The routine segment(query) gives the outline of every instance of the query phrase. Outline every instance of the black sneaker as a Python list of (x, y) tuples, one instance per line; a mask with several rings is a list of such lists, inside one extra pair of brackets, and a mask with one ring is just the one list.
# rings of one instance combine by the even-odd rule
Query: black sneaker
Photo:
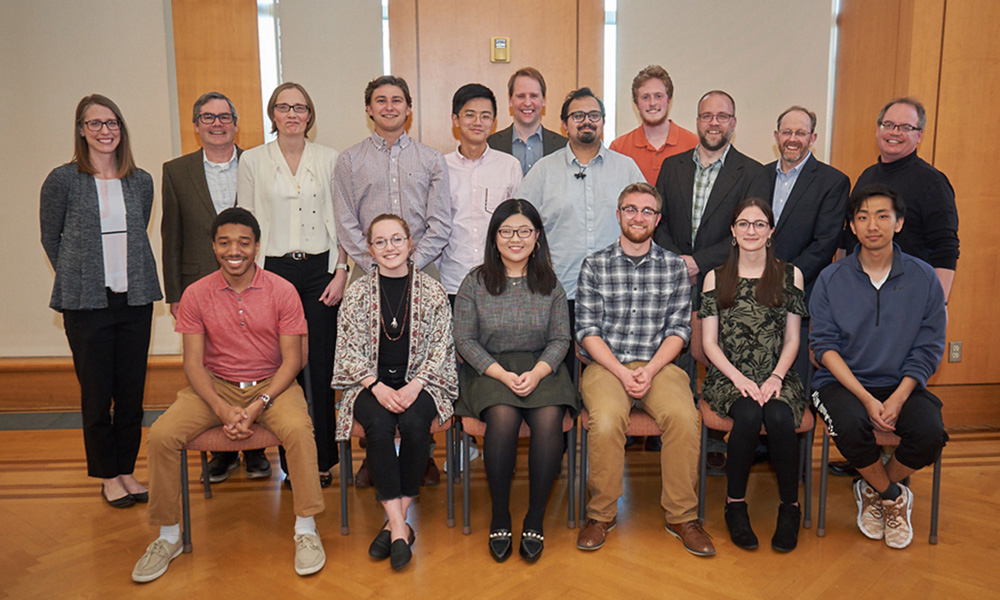
[(269, 478), (271, 474), (271, 465), (266, 457), (264, 449), (244, 451), (243, 458), (245, 464), (246, 476), (249, 479)]
[(240, 463), (238, 452), (215, 452), (208, 464), (208, 469), (209, 481), (212, 483), (219, 483), (228, 479), (230, 471), (238, 467)]

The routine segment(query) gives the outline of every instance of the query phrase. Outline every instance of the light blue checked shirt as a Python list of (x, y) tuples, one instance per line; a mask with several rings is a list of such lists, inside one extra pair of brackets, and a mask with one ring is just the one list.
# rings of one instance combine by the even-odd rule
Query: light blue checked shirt
[(693, 191), (692, 214), (691, 242), (693, 247), (704, 211), (718, 175), (732, 146), (729, 143), (720, 158), (707, 166), (701, 164), (698, 148), (691, 154), (696, 168)]

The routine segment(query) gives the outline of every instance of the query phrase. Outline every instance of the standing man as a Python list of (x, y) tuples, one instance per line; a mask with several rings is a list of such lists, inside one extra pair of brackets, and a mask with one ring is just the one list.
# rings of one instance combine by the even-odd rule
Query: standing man
[[(224, 210), (235, 205), (237, 188), (238, 159), (243, 151), (235, 145), (235, 136), (238, 130), (238, 114), (231, 100), (219, 92), (208, 92), (199, 97), (194, 104), (193, 113), (194, 128), (202, 143), (202, 149), (164, 163), (162, 181), (163, 216), (161, 224), (162, 258), (166, 298), (172, 316), (176, 319), (181, 297), (188, 285), (217, 270), (219, 266), (212, 248), (211, 225), (216, 216)], [(213, 483), (225, 482), (231, 471), (239, 466), (239, 455), (235, 452), (216, 452), (208, 466), (209, 481)], [(271, 467), (264, 449), (243, 452), (247, 479), (270, 477)]]
[(366, 112), (374, 124), (374, 131), (370, 136), (341, 153), (335, 169), (334, 197), (338, 239), (353, 260), (367, 273), (374, 265), (368, 252), (364, 234), (373, 218), (384, 213), (397, 214), (406, 220), (412, 233), (415, 250), (413, 259), (417, 268), (423, 269), (439, 257), (451, 234), (450, 216), (451, 212), (447, 167), (444, 158), (438, 151), (420, 143), (408, 136), (405, 126), (412, 109), (412, 99), (405, 79), (384, 74), (369, 82), (364, 93)]
[[(889, 101), (879, 113), (876, 134), (880, 154), (878, 162), (865, 170), (855, 184), (855, 191), (873, 183), (883, 184), (900, 195), (906, 204), (905, 226), (895, 239), (902, 251), (928, 263), (933, 267), (941, 283), (947, 302), (952, 285), (959, 255), (958, 216), (954, 190), (946, 175), (919, 157), (917, 151), (926, 123), (926, 110), (918, 100), (904, 97)], [(857, 244), (857, 238), (849, 235), (848, 252)]]
[[(809, 305), (812, 323), (811, 344), (822, 367), (815, 375), (813, 401), (841, 453), (857, 468), (862, 478), (854, 482), (854, 495), (858, 508), (857, 523), (863, 534), (871, 539), (882, 540), (891, 548), (904, 549), (913, 538), (910, 516), (913, 502), (912, 492), (901, 482), (913, 472), (936, 461), (948, 438), (943, 425), (940, 400), (926, 389), (927, 380), (935, 373), (944, 353), (946, 325), (945, 297), (938, 273), (924, 261), (903, 252), (893, 239), (904, 227), (904, 214), (909, 214), (900, 195), (885, 186), (876, 183), (856, 191), (849, 202), (850, 230), (861, 242), (851, 255), (825, 268), (817, 280)], [(893, 432), (902, 440), (889, 461), (884, 464), (873, 431)]]
[(207, 429), (222, 425), (227, 438), (242, 441), (254, 435), (251, 426), (256, 422), (272, 431), (287, 449), (290, 476), (294, 479), (295, 545), (295, 570), (300, 576), (315, 573), (325, 565), (325, 554), (313, 517), (324, 510), (324, 502), (317, 474), (318, 464), (312, 424), (303, 392), (294, 379), (303, 366), (303, 337), (307, 331), (302, 305), (295, 287), (281, 277), (254, 264), (260, 248), (260, 227), (253, 215), (241, 207), (223, 210), (212, 224), (213, 251), (221, 268), (187, 287), (178, 308), (176, 331), (183, 334), (184, 370), (190, 386), (178, 392), (176, 401), (155, 421), (148, 434), (150, 491), (148, 524), (160, 527), (160, 536), (151, 543), (132, 571), (132, 580), (142, 584), (160, 577), (183, 549), (179, 522), (181, 447)]
[[(810, 150), (817, 138), (815, 113), (801, 106), (792, 106), (779, 115), (774, 136), (780, 155), (780, 159), (765, 166), (752, 184), (748, 195), (761, 198), (771, 203), (776, 223), (773, 239), (777, 257), (798, 267), (803, 275), (807, 302), (815, 281), (822, 269), (829, 265), (835, 253), (845, 217), (850, 185), (848, 177), (838, 170), (817, 160)], [(809, 375), (808, 344), (801, 343), (795, 365), (796, 371), (808, 390)], [(802, 340), (808, 339), (809, 325), (808, 317), (802, 320)]]
[(579, 271), (584, 258), (614, 242), (621, 231), (612, 206), (619, 191), (630, 183), (645, 181), (642, 174), (631, 158), (609, 150), (603, 145), (604, 105), (589, 88), (584, 87), (570, 93), (562, 105), (561, 120), (569, 136), (569, 143), (565, 148), (545, 157), (528, 173), (518, 191), (519, 195), (532, 202), (538, 209), (546, 229), (554, 270), (567, 294), (572, 315)]
[(566, 137), (542, 127), (541, 119), (546, 102), (546, 83), (541, 73), (533, 67), (525, 67), (515, 72), (508, 81), (509, 103), (513, 121), (512, 125), (489, 136), (488, 143), (492, 148), (514, 156), (519, 161), (522, 171), (525, 176), (538, 160), (564, 147), (568, 141)]
[(590, 469), (587, 483), (591, 496), (587, 509), (587, 522), (578, 535), (578, 549), (595, 550), (603, 546), (606, 534), (616, 526), (617, 502), (623, 492), (624, 445), (631, 407), (636, 403), (652, 416), (662, 432), (661, 474), (662, 478), (661, 502), (668, 532), (682, 541), (686, 550), (701, 557), (715, 554), (715, 548), (698, 520), (697, 467), (699, 453), (700, 425), (687, 374), (672, 362), (680, 355), (690, 335), (690, 287), (686, 264), (679, 257), (651, 242), (661, 217), (662, 201), (653, 187), (644, 182), (625, 186), (618, 198), (619, 240), (585, 259), (580, 271), (576, 314), (576, 339), (593, 362), (583, 371), (581, 389), (584, 403), (590, 415)]
[(496, 97), (489, 88), (477, 83), (470, 83), (459, 88), (454, 94), (452, 104), (452, 123), (459, 133), (459, 146), (455, 151), (444, 156), (448, 167), (451, 199), (451, 236), (442, 254), (439, 264), (441, 279), (452, 303), (464, 278), (471, 269), (483, 262), (486, 236), (492, 213), (501, 202), (513, 197), (522, 179), (520, 164), (514, 157), (490, 148), (486, 142), (496, 116)]
[(632, 157), (649, 183), (655, 186), (664, 159), (695, 148), (699, 141), (697, 135), (675, 124), (669, 117), (674, 88), (670, 75), (660, 65), (650, 65), (640, 71), (632, 81), (632, 98), (642, 122), (640, 126), (614, 140), (610, 145), (610, 149)]

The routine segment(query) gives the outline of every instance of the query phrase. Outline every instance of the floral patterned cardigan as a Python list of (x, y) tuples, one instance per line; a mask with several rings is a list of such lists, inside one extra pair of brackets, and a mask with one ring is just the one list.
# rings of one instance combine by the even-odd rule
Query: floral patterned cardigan
[[(410, 342), (406, 381), (418, 378), (423, 381), (425, 390), (433, 397), (441, 423), (453, 415), (453, 404), (458, 395), (456, 363), (450, 306), (444, 289), (438, 281), (414, 269), (410, 301)], [(337, 417), (336, 440), (343, 441), (349, 440), (353, 422), (354, 402), (363, 388), (360, 382), (369, 376), (378, 377), (377, 370), (380, 334), (380, 300), (377, 268), (348, 287), (339, 314), (335, 361), (331, 387), (344, 390)]]

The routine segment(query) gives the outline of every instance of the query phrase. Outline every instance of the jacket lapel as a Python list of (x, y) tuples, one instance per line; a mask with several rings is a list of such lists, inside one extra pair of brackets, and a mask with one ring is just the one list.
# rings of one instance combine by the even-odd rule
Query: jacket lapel
[[(783, 209), (775, 231), (775, 236), (781, 231), (795, 207), (805, 195), (807, 190), (812, 186), (816, 176), (816, 160), (814, 156), (810, 156), (799, 175), (797, 179)], [(772, 171), (772, 176), (776, 177)]]
[(187, 164), (186, 168), (190, 183), (200, 204), (213, 216), (217, 215), (207, 183), (204, 166), (204, 156), (203, 151), (191, 154), (191, 158)]

